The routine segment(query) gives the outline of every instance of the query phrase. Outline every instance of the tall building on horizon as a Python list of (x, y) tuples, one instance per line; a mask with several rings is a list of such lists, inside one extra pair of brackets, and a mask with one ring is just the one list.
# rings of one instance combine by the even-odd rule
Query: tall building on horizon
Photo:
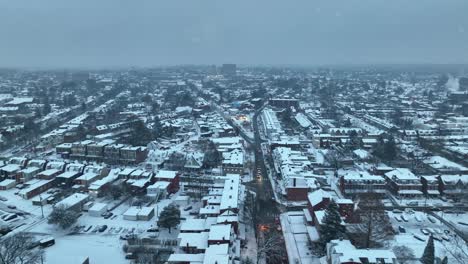
[(468, 91), (468, 77), (463, 77), (459, 78), (459, 90), (462, 91)]
[(236, 64), (223, 64), (221, 68), (221, 74), (225, 76), (232, 76), (236, 75), (236, 68), (237, 70)]

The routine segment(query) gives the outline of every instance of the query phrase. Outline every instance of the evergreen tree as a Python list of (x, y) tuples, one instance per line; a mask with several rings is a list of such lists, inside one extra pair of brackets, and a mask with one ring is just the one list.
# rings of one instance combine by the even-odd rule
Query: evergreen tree
[(338, 205), (333, 201), (331, 201), (325, 212), (325, 215), (323, 220), (323, 224), (320, 229), (320, 241), (324, 248), (326, 244), (332, 240), (344, 237), (346, 230), (345, 226), (341, 222), (341, 217), (338, 210)]
[(180, 222), (180, 212), (179, 208), (174, 205), (170, 205), (166, 207), (165, 207), (161, 213), (160, 213), (158, 221), (158, 226), (169, 229), (169, 233), (171, 233), (171, 228), (176, 227)]
[(204, 159), (203, 163), (205, 167), (213, 167), (217, 166), (220, 163), (222, 158), (222, 154), (218, 151), (215, 144), (211, 141), (209, 141), (206, 146)]
[(443, 264), (448, 264), (448, 259), (446, 255), (444, 258), (440, 260), (440, 263)]
[(434, 248), (434, 243), (432, 235), (429, 238), (429, 239), (423, 254), (421, 258), (421, 263), (426, 264), (433, 264), (435, 263)]
[(390, 160), (390, 161), (396, 158), (397, 154), (397, 149), (395, 141), (393, 136), (390, 136), (385, 143), (384, 148), (385, 154), (384, 152), (384, 157), (386, 160)]
[(153, 129), (152, 127), (153, 133), (155, 138), (159, 138), (163, 132), (163, 130), (161, 122), (158, 116), (156, 115), (154, 118)]
[(43, 115), (46, 115), (50, 113), (51, 111), (51, 107), (47, 98), (43, 106)]

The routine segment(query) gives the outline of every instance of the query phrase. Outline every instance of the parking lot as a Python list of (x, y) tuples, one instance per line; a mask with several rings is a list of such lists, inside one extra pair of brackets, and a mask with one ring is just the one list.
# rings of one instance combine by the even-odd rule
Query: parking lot
[(436, 252), (438, 252), (442, 255), (447, 255), (447, 249), (452, 248), (454, 244), (459, 245), (461, 238), (455, 234), (454, 230), (440, 222), (438, 219), (423, 212), (410, 210), (403, 212), (388, 212), (392, 224), (397, 233), (393, 241), (391, 241), (391, 246), (406, 246), (410, 248), (414, 251), (416, 257), (420, 257), (423, 253), (425, 246), (430, 235), (434, 237)]

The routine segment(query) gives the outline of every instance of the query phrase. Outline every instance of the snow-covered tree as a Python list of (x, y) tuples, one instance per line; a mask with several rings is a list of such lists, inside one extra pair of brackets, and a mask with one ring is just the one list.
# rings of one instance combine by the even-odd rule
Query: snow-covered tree
[(397, 257), (398, 263), (402, 264), (411, 263), (414, 261), (415, 257), (414, 253), (412, 249), (406, 246), (402, 245), (403, 246), (397, 246), (393, 247), (393, 251), (396, 257)]
[(433, 241), (433, 239), (432, 235), (431, 235), (426, 246), (423, 254), (421, 258), (421, 263), (426, 264), (434, 264), (435, 260), (434, 239)]
[(71, 227), (77, 220), (79, 216), (79, 214), (75, 211), (66, 209), (65, 206), (55, 206), (53, 210), (48, 217), (48, 223), (57, 225), (64, 229)]
[(169, 229), (169, 233), (171, 232), (171, 228), (176, 227), (180, 222), (180, 211), (178, 207), (174, 205), (170, 205), (165, 207), (161, 213), (160, 213), (158, 221), (158, 226)]
[(338, 210), (338, 205), (333, 201), (331, 201), (326, 210), (322, 225), (320, 227), (320, 243), (324, 249), (326, 244), (332, 240), (344, 237), (346, 232), (346, 227), (342, 223), (341, 217)]

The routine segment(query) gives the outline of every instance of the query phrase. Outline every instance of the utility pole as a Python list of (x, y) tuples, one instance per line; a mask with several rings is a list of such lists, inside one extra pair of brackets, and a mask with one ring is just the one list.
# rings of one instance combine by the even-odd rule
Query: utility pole
[(42, 197), (40, 194), (39, 199), (40, 197), (40, 202), (41, 212), (42, 218), (44, 218), (43, 203)]

